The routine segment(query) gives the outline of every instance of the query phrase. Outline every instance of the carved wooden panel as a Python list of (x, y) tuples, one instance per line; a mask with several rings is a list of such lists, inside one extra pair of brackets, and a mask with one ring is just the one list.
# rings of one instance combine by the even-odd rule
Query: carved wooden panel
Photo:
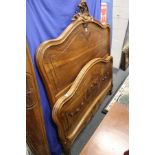
[[(49, 40), (42, 43), (39, 47), (37, 51), (36, 58), (37, 65), (47, 91), (51, 105), (53, 106), (58, 98), (64, 94), (68, 90), (78, 74), (84, 65), (92, 59), (100, 57), (103, 58), (110, 54), (110, 30), (109, 25), (104, 25), (94, 20), (86, 11), (88, 10), (82, 9), (84, 10), (77, 14), (73, 17), (73, 21), (60, 36), (56, 39)], [(80, 7), (84, 7), (82, 4)]]
[(66, 94), (58, 99), (53, 108), (53, 118), (58, 128), (59, 136), (61, 140), (65, 150), (70, 148), (70, 146), (80, 132), (96, 111), (102, 100), (112, 88), (112, 58), (113, 57), (109, 56), (105, 59), (101, 58), (96, 58), (88, 62), (82, 69), (76, 78), (71, 87)]
[(26, 48), (26, 140), (29, 147), (33, 153), (35, 155), (50, 155), (48, 144), (45, 131), (43, 118), (41, 109), (40, 104), (40, 100), (37, 85), (36, 79), (33, 68), (29, 51), (28, 46)]

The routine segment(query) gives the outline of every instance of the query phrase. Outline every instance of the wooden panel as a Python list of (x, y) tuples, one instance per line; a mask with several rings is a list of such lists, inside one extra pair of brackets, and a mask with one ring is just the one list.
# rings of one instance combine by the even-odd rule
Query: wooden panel
[(26, 48), (26, 137), (27, 143), (34, 155), (50, 155), (45, 131), (43, 118), (41, 109), (40, 104), (40, 99), (38, 91), (36, 79), (33, 68), (29, 51), (28, 46)]
[(101, 102), (101, 98), (102, 100), (112, 88), (112, 56), (111, 58), (110, 56), (105, 59), (101, 58), (96, 58), (87, 63), (82, 69), (75, 80), (68, 92), (63, 96), (58, 99), (53, 108), (53, 118), (58, 128), (59, 134), (59, 136), (61, 140), (65, 150), (69, 149), (72, 143), (80, 132), (96, 111)]
[(129, 148), (129, 132), (129, 119), (128, 108), (125, 106), (121, 104), (117, 103), (115, 103), (110, 110), (94, 133), (93, 135), (85, 146), (80, 154), (81, 155), (124, 155), (124, 152), (128, 152)]
[(37, 51), (36, 58), (37, 65), (44, 82), (49, 98), (51, 105), (53, 106), (58, 98), (63, 95), (69, 88), (84, 65), (92, 59), (100, 57), (102, 58), (110, 54), (110, 30), (108, 25), (102, 25), (98, 22), (93, 19), (89, 16), (84, 17), (82, 16), (77, 19), (71, 23), (63, 33), (56, 39), (46, 41), (41, 44)]

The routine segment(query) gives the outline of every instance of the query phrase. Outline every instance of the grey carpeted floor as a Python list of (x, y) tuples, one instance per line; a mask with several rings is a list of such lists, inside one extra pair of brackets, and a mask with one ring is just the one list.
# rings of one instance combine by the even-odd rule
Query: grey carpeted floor
[(79, 155), (82, 149), (87, 142), (90, 138), (94, 132), (95, 130), (98, 126), (103, 118), (104, 118), (105, 114), (103, 114), (103, 110), (106, 105), (108, 104), (119, 88), (120, 86), (128, 75), (129, 73), (129, 69), (128, 69), (125, 71), (119, 70), (114, 68), (113, 71), (113, 90), (112, 95), (108, 95), (105, 99), (96, 113), (89, 123), (77, 138), (72, 146), (71, 151), (71, 155)]

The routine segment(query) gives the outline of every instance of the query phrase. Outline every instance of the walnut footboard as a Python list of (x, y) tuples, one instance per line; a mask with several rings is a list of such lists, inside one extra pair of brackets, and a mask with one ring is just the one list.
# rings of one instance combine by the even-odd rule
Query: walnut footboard
[(80, 132), (86, 125), (90, 119), (93, 115), (95, 113), (104, 97), (108, 94), (108, 92), (112, 90), (112, 58), (113, 57), (109, 56), (106, 59), (102, 58), (97, 58), (93, 59), (86, 64), (82, 69), (76, 78), (71, 87), (66, 94), (58, 99), (53, 108), (52, 115), (53, 119), (57, 126), (60, 139), (63, 145), (65, 152), (69, 150), (71, 145)]

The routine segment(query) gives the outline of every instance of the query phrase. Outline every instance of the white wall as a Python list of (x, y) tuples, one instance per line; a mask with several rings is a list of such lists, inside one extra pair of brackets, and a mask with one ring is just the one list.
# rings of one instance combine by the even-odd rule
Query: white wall
[(129, 15), (129, 0), (113, 0), (113, 25), (112, 38), (112, 42), (111, 53), (114, 59), (113, 64), (114, 67), (119, 68), (120, 64), (122, 49), (123, 44), (126, 31), (128, 23)]

